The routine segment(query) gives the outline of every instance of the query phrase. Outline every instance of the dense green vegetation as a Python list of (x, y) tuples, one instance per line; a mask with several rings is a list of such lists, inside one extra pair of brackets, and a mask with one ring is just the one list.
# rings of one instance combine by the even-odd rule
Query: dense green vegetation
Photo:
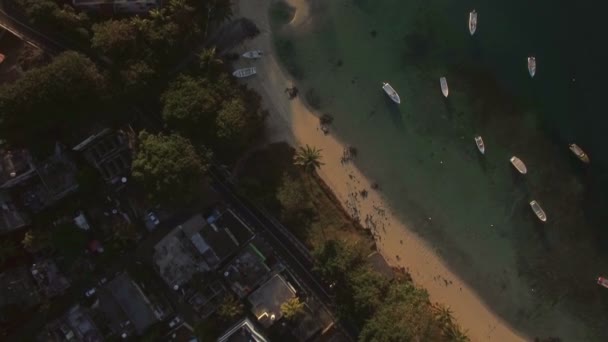
[(177, 207), (190, 202), (201, 192), (204, 184), (203, 176), (208, 166), (208, 153), (204, 152), (199, 154), (188, 140), (176, 134), (167, 135), (159, 134), (155, 135), (142, 131), (139, 136), (139, 145), (132, 166), (132, 177), (140, 184), (152, 203), (165, 205), (169, 207)]

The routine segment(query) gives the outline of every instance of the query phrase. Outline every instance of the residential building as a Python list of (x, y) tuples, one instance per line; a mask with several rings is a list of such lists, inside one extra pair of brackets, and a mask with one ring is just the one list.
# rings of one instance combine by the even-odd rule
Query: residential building
[(159, 7), (161, 2), (160, 0), (72, 0), (72, 4), (78, 9), (86, 11), (97, 11), (107, 13), (130, 13), (137, 14), (146, 13), (155, 8)]
[(156, 269), (169, 286), (176, 289), (189, 281), (195, 273), (214, 271), (248, 243), (253, 238), (253, 231), (230, 210), (221, 211), (214, 211), (206, 220), (200, 213), (194, 216), (174, 229), (155, 245), (153, 258)]
[(52, 297), (63, 294), (70, 286), (70, 282), (59, 271), (55, 263), (50, 260), (45, 260), (33, 264), (31, 268), (31, 273), (42, 293), (43, 293), (48, 297)]
[(205, 284), (192, 284), (193, 281), (198, 281), (198, 279), (192, 279), (189, 285), (192, 290), (189, 292), (187, 301), (198, 314), (203, 319), (208, 317), (217, 310), (217, 309), (222, 303), (227, 293), (226, 289), (220, 281), (210, 281), (205, 287)]
[(248, 300), (251, 305), (251, 310), (260, 324), (267, 328), (271, 326), (275, 322), (282, 318), (281, 305), (296, 296), (296, 289), (290, 284), (280, 275), (276, 274), (252, 293), (249, 295)]
[(51, 342), (61, 342), (65, 341), (84, 342), (100, 342), (104, 340), (87, 309), (77, 305), (69, 310), (62, 316), (48, 324), (43, 331), (38, 337), (38, 341)]
[(132, 143), (130, 135), (131, 133), (127, 131), (105, 128), (87, 136), (85, 139), (72, 148), (74, 151), (82, 153), (85, 159), (100, 172), (104, 180), (108, 183), (120, 187), (125, 183), (130, 173), (132, 157)]
[(233, 326), (228, 329), (224, 334), (217, 339), (217, 342), (268, 342), (269, 340), (265, 337), (257, 326), (247, 318), (244, 318)]
[(29, 224), (31, 221), (28, 215), (19, 208), (13, 200), (9, 192), (4, 190), (0, 190), (0, 234), (12, 231), (23, 227)]
[[(40, 162), (33, 159), (27, 150), (19, 149), (14, 150), (5, 148), (0, 149), (0, 188), (8, 191), (12, 198), (19, 198), (19, 204), (35, 213), (49, 206), (78, 189), (78, 184), (76, 180), (76, 170), (75, 166), (60, 144), (56, 144), (53, 154)], [(8, 210), (14, 212), (11, 205), (7, 204)]]
[(148, 328), (155, 323), (163, 319), (167, 316), (168, 309), (163, 307), (146, 295), (143, 291), (126, 273), (123, 273), (107, 283), (97, 291), (100, 310), (105, 314), (108, 328), (116, 335), (127, 337), (136, 335), (140, 335)]
[(259, 251), (254, 242), (252, 242), (223, 269), (222, 274), (226, 282), (229, 283), (231, 290), (236, 293), (239, 298), (244, 298), (252, 292), (258, 286), (269, 278), (271, 274), (271, 269), (266, 263), (266, 257)]

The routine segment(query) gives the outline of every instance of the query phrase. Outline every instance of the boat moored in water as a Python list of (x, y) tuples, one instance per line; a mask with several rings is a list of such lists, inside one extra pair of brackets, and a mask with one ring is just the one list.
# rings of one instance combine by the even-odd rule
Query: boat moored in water
[(447, 98), (449, 94), (449, 90), (446, 77), (441, 77), (440, 80), (441, 90), (444, 96)]
[(257, 72), (255, 67), (248, 67), (250, 68), (246, 68), (238, 69), (233, 72), (233, 76), (237, 77), (238, 78), (245, 78), (253, 75)]
[(475, 34), (477, 26), (477, 14), (476, 10), (473, 9), (469, 14), (469, 21), (468, 23), (469, 29), (471, 36)]
[(601, 286), (608, 288), (608, 278), (600, 276), (599, 278), (598, 276), (597, 283)]
[(535, 76), (536, 72), (536, 61), (535, 57), (531, 56), (530, 55), (527, 60), (528, 69), (529, 73), (532, 78)]
[(527, 173), (527, 169), (525, 165), (522, 160), (515, 156), (512, 156), (510, 159), (511, 164), (522, 174), (526, 174)]
[(536, 200), (532, 200), (529, 204), (533, 211), (540, 221), (545, 222), (547, 221), (547, 217), (544, 211), (537, 201)]
[(479, 151), (482, 155), (485, 155), (485, 145), (481, 136), (480, 137), (479, 135), (474, 137), (475, 142)]
[(573, 143), (569, 145), (569, 148), (573, 153), (575, 155), (583, 162), (587, 164), (590, 163), (590, 160), (588, 156), (578, 145)]
[(385, 82), (384, 81), (382, 88), (385, 92), (391, 99), (393, 101), (398, 104), (400, 104), (401, 101), (399, 96), (398, 94), (392, 87), (389, 83)]
[(243, 57), (245, 58), (254, 59), (258, 59), (262, 57), (263, 56), (263, 52), (260, 50), (251, 50), (253, 51), (248, 51), (242, 54)]

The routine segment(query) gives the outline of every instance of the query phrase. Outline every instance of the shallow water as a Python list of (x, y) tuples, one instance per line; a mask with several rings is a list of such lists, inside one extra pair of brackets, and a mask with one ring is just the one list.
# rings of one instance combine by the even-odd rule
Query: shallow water
[[(608, 292), (594, 283), (598, 275), (608, 275), (608, 242), (606, 201), (608, 153), (604, 139), (608, 121), (602, 96), (601, 77), (608, 76), (608, 49), (604, 43), (607, 30), (601, 28), (603, 10), (587, 0), (574, 3), (518, 0), (507, 1), (389, 0), (317, 0), (314, 28), (301, 32), (276, 32), (278, 45), (292, 42), (293, 51), (285, 55), (285, 64), (300, 77), (301, 90), (323, 112), (333, 115), (336, 135), (358, 149), (357, 163), (370, 178), (378, 181), (394, 209), (438, 250), (453, 268), (479, 292), (486, 302), (510, 323), (534, 337), (556, 336), (568, 341), (607, 340)], [(575, 141), (588, 152), (593, 163), (587, 168), (568, 152), (567, 144)], [(396, 107), (380, 89), (382, 81), (389, 81), (402, 97), (402, 104)], [(549, 216), (546, 224), (539, 223), (527, 204), (532, 198), (539, 201)], [(513, 153), (525, 161), (529, 171), (525, 178), (515, 172), (508, 162)], [(470, 37), (466, 20), (472, 7), (480, 14), (476, 36)], [(526, 57), (531, 54), (537, 57), (538, 69), (534, 80), (527, 74)], [(484, 136), (487, 156), (481, 158), (472, 139), (475, 134)], [(438, 78), (446, 76), (451, 90), (448, 100), (441, 95)]]

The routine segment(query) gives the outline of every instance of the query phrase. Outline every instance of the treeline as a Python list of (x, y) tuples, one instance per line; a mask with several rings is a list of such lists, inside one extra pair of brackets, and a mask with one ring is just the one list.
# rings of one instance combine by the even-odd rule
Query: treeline
[(178, 206), (193, 200), (200, 191), (201, 180), (212, 154), (227, 162), (234, 161), (243, 150), (262, 135), (265, 112), (261, 110), (261, 100), (257, 94), (238, 84), (226, 72), (227, 67), (213, 48), (204, 49), (196, 62), (186, 66), (187, 74), (177, 75), (173, 81), (167, 82), (169, 72), (197, 47), (202, 46), (210, 27), (226, 20), (233, 14), (228, 0), (169, 0), (163, 8), (154, 9), (147, 15), (119, 19), (93, 20), (69, 6), (50, 0), (18, 0), (17, 3), (34, 23), (54, 26), (59, 20), (68, 26), (76, 22), (66, 19), (66, 13), (73, 13), (81, 24), (70, 26), (90, 34), (89, 45), (98, 60), (102, 57), (111, 62), (97, 65), (81, 52), (66, 52), (56, 57), (49, 64), (25, 71), (23, 76), (13, 83), (0, 86), (0, 131), (8, 145), (46, 152), (55, 141), (70, 141), (79, 129), (95, 123), (113, 126), (129, 123), (131, 106), (138, 103), (150, 104), (153, 112), (147, 114), (156, 122), (160, 118), (162, 127), (153, 128), (158, 134), (142, 132), (133, 164), (133, 177), (146, 193), (150, 201), (171, 206)]

